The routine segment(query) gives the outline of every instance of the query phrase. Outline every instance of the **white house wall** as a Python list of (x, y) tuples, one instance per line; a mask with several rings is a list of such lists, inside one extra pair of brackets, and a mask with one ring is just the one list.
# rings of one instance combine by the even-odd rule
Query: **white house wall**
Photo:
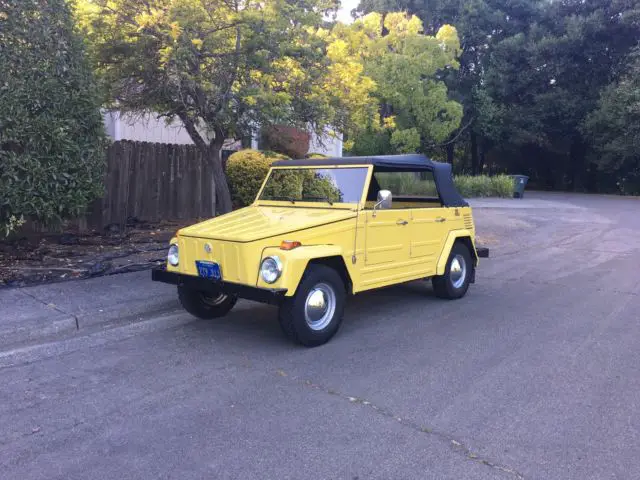
[(311, 135), (309, 153), (318, 153), (333, 157), (342, 157), (343, 153), (343, 143), (341, 137), (327, 134), (322, 137), (318, 137), (314, 132)]
[[(124, 113), (117, 111), (104, 111), (103, 116), (107, 134), (116, 141), (122, 140), (126, 140), (157, 143), (176, 144), (193, 144), (192, 140), (180, 120), (175, 118), (167, 123), (166, 118), (159, 118), (154, 114), (149, 113), (139, 114), (134, 114)], [(207, 131), (199, 127), (198, 131), (206, 139), (208, 138)]]
[[(178, 117), (167, 123), (165, 118), (159, 118), (154, 114), (148, 113), (135, 115), (116, 111), (104, 111), (103, 116), (106, 134), (115, 141), (125, 140), (158, 143), (175, 144), (193, 144), (191, 139)], [(334, 157), (341, 157), (343, 149), (342, 138), (329, 135), (322, 136), (322, 142), (316, 134), (312, 132), (309, 152), (322, 154)], [(233, 140), (228, 140), (223, 148), (234, 150), (241, 148), (240, 142)], [(199, 131), (203, 137), (209, 139), (206, 131), (200, 127)], [(252, 148), (258, 148), (258, 143), (256, 137), (252, 141)]]

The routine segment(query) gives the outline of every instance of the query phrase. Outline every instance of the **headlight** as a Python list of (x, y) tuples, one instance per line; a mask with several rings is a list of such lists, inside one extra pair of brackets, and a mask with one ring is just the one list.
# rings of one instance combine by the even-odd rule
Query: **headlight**
[(169, 249), (167, 257), (169, 263), (173, 266), (178, 266), (179, 262), (179, 249), (177, 245), (176, 244), (172, 244)]
[(275, 282), (280, 276), (282, 272), (282, 264), (280, 260), (277, 256), (272, 256), (264, 259), (261, 264), (260, 273), (264, 281), (271, 284)]

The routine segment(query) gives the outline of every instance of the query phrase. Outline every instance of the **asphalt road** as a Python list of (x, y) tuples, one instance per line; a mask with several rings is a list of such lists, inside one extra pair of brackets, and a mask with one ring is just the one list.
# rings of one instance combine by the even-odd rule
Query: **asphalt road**
[[(491, 249), (491, 258), (484, 260), (466, 298), (456, 301), (436, 300), (429, 284), (418, 282), (353, 297), (340, 333), (327, 345), (314, 349), (297, 348), (281, 336), (273, 308), (244, 302), (225, 319), (212, 322), (195, 321), (175, 309), (174, 289), (149, 282), (147, 272), (64, 286), (39, 287), (24, 294), (57, 298), (56, 313), (75, 308), (85, 312), (94, 301), (110, 308), (112, 323), (90, 327), (85, 334), (6, 348), (0, 354), (0, 478), (5, 479), (499, 479), (640, 479), (640, 214), (640, 199), (570, 195), (528, 194), (523, 200), (487, 200), (474, 202), (478, 234)], [(5, 295), (1, 313), (2, 322), (28, 317), (18, 302)], [(133, 317), (135, 292), (154, 292), (147, 309), (164, 306), (146, 316)], [(81, 318), (91, 326), (91, 314)]]

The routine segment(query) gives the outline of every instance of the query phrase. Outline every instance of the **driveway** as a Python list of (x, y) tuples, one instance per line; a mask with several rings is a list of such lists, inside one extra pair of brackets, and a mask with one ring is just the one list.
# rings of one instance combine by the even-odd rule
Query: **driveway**
[[(640, 296), (640, 199), (526, 192), (524, 200), (473, 200), (478, 235), (491, 250), (491, 258), (484, 260), (466, 298), (454, 302), (435, 299), (429, 284), (418, 282), (353, 297), (340, 332), (328, 345), (313, 349), (298, 348), (282, 338), (273, 308), (242, 301), (227, 318), (212, 322), (196, 321), (177, 309), (173, 287), (151, 283), (147, 272), (20, 290), (0, 290), (0, 478), (15, 479), (420, 479), (640, 479)], [(47, 332), (20, 336), (17, 328), (41, 324)]]

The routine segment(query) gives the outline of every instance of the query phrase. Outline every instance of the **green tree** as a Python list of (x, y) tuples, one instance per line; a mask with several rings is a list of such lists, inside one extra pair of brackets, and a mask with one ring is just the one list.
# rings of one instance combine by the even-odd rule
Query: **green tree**
[[(462, 108), (460, 104), (449, 99), (446, 85), (438, 76), (439, 72), (458, 67), (457, 57), (460, 50), (456, 29), (444, 24), (435, 35), (424, 35), (422, 23), (418, 17), (398, 12), (392, 12), (385, 15), (371, 13), (349, 25), (338, 24), (333, 29), (329, 52), (335, 57), (350, 58), (361, 65), (365, 76), (371, 79), (375, 84), (374, 96), (378, 99), (379, 107), (377, 114), (365, 118), (354, 138), (353, 153), (368, 153), (372, 145), (387, 150), (406, 152), (427, 150), (433, 143), (441, 142), (458, 127), (462, 116)], [(374, 137), (383, 137), (382, 146)]]
[(0, 0), (0, 227), (7, 233), (18, 225), (21, 219), (31, 219), (54, 225), (65, 218), (81, 214), (91, 200), (102, 194), (104, 163), (104, 129), (99, 100), (90, 67), (84, 56), (82, 41), (75, 33), (71, 13), (64, 0)]
[(452, 131), (443, 145), (448, 161), (453, 164), (455, 147), (465, 141), (471, 144), (458, 150), (470, 152), (472, 170), (474, 174), (480, 171), (485, 151), (491, 146), (491, 140), (483, 134), (483, 128), (478, 122), (482, 117), (484, 90), (483, 76), (486, 69), (486, 65), (495, 45), (505, 38), (527, 30), (529, 25), (535, 21), (540, 0), (491, 0), (362, 0), (358, 9), (365, 13), (375, 11), (384, 13), (401, 10), (417, 16), (422, 20), (426, 34), (435, 34), (441, 25), (448, 24), (455, 26), (460, 37), (461, 51), (459, 58), (459, 68), (445, 70), (439, 74), (446, 84), (450, 98), (463, 105), (464, 114), (459, 128)]
[(354, 122), (354, 109), (367, 107), (369, 100), (368, 89), (360, 84), (358, 71), (343, 71), (338, 78), (331, 78), (327, 73), (336, 68), (326, 56), (327, 40), (317, 30), (323, 23), (323, 15), (337, 6), (335, 0), (269, 0), (259, 1), (195, 0), (82, 0), (79, 10), (97, 69), (109, 93), (108, 97), (118, 108), (133, 111), (150, 110), (167, 117), (179, 117), (194, 143), (203, 151), (213, 167), (212, 187), (216, 191), (217, 211), (224, 212), (231, 210), (231, 199), (221, 160), (221, 148), (226, 137), (241, 138), (251, 135), (262, 126), (282, 124), (305, 128), (309, 126), (321, 133), (327, 125), (341, 130)]
[(628, 61), (628, 54), (640, 39), (639, 34), (640, 2), (601, 2), (576, 0), (565, 2), (554, 2), (546, 6), (540, 19), (526, 31), (507, 38), (494, 47), (485, 75), (485, 88), (488, 111), (494, 114), (491, 119), (496, 142), (505, 154), (517, 160), (520, 166), (543, 176), (548, 187), (573, 189), (586, 187), (595, 190), (597, 164), (588, 164), (589, 152), (592, 147), (592, 138), (584, 135), (580, 128), (587, 117), (597, 106), (601, 91), (623, 72)]
[(629, 69), (619, 81), (614, 82), (605, 88), (598, 102), (598, 106), (586, 119), (583, 125), (583, 132), (586, 137), (592, 139), (594, 149), (592, 160), (600, 169), (609, 174), (613, 174), (618, 186), (623, 192), (640, 193), (640, 50), (636, 49), (630, 56)]

